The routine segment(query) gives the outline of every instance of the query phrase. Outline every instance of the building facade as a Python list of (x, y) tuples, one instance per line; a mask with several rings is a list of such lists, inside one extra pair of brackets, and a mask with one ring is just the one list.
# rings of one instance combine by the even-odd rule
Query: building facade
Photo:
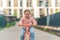
[(2, 9), (5, 13), (6, 15), (10, 15), (17, 16), (17, 18), (19, 18), (23, 15), (25, 14), (23, 14), (25, 9), (30, 9), (33, 17), (38, 18), (39, 18), (49, 15), (53, 14), (57, 12), (60, 12), (60, 0), (0, 0), (0, 11)]

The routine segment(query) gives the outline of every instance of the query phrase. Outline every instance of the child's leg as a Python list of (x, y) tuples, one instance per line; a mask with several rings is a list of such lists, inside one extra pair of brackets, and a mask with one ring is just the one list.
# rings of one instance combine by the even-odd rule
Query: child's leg
[(25, 30), (26, 29), (22, 28), (22, 31), (20, 35), (21, 39), (22, 40), (24, 40), (24, 36)]
[(30, 40), (35, 40), (34, 31), (33, 27), (31, 27), (30, 30)]

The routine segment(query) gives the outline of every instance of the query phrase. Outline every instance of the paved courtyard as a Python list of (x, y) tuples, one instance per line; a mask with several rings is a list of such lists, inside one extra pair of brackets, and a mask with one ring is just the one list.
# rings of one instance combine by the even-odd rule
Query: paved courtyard
[[(0, 40), (20, 40), (20, 35), (22, 27), (17, 26), (13, 26), (15, 27), (5, 28), (2, 30), (0, 30)], [(54, 35), (52, 35), (48, 33), (42, 31), (34, 28), (35, 34), (35, 40), (60, 40), (60, 37), (58, 37)]]

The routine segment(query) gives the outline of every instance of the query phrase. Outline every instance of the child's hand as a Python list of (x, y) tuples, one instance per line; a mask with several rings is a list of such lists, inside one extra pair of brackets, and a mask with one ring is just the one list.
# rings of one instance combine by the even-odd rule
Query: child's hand
[(24, 27), (29, 27), (33, 24), (30, 23), (26, 24), (28, 23), (23, 24)]

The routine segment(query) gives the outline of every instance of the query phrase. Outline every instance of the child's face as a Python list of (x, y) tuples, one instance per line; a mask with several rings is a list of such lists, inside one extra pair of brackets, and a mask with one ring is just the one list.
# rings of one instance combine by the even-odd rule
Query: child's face
[(30, 17), (30, 13), (31, 12), (27, 11), (24, 13), (25, 17)]

